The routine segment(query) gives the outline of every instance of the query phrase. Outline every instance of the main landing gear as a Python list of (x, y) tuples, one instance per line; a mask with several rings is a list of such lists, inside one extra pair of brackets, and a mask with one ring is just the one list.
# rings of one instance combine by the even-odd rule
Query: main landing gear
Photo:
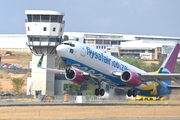
[(101, 95), (102, 97), (105, 93), (105, 90), (103, 89), (96, 88), (95, 91), (95, 95), (97, 96)]
[(101, 81), (98, 81), (98, 88), (95, 89), (95, 95), (97, 96), (101, 95), (102, 97), (105, 93), (105, 90), (103, 89), (101, 89)]
[(127, 96), (129, 97), (134, 96), (132, 97), (136, 97), (137, 93), (137, 91), (132, 89), (131, 89), (127, 91)]

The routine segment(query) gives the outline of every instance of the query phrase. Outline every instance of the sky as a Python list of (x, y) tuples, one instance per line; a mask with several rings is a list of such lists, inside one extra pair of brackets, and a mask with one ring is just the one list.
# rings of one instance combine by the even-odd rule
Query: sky
[(64, 18), (65, 22), (65, 32), (84, 32), (103, 33), (122, 34), (145, 35), (165, 36), (176, 37), (180, 37), (180, 0), (0, 0), (0, 34), (26, 34), (25, 27), (25, 18), (26, 20), (25, 10), (51, 10), (55, 11), (64, 12), (65, 14)]

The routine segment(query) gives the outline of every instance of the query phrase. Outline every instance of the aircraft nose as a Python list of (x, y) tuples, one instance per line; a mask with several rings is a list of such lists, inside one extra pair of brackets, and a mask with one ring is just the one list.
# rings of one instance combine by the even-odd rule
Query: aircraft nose
[(56, 48), (56, 50), (59, 56), (63, 56), (64, 55), (66, 51), (66, 47), (62, 45), (58, 45)]

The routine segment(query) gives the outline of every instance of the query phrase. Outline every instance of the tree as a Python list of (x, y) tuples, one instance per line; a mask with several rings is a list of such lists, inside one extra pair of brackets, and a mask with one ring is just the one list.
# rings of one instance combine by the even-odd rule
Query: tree
[(146, 65), (141, 59), (134, 58), (127, 56), (122, 56), (124, 57), (120, 58), (121, 60), (130, 64), (141, 69), (144, 69)]
[(64, 61), (57, 55), (55, 57), (55, 64), (56, 68), (61, 69), (65, 69), (66, 67), (66, 65)]
[(6, 51), (5, 55), (6, 54), (12, 55), (11, 54), (13, 53), (10, 51)]
[(63, 41), (68, 41), (69, 40), (69, 36), (65, 35), (64, 34)]
[(0, 93), (4, 92), (3, 91), (3, 88), (1, 82), (0, 84)]
[(22, 88), (25, 84), (25, 80), (21, 78), (12, 78), (11, 81), (12, 86), (13, 86), (12, 90), (13, 92), (18, 94), (18, 96), (21, 92)]
[(179, 60), (176, 64), (175, 69), (175, 73), (180, 73), (180, 62)]
[(68, 94), (72, 95), (76, 95), (80, 94), (80, 86), (76, 84), (72, 83), (67, 83), (69, 84), (64, 84), (64, 89), (67, 93)]
[(96, 86), (95, 85), (88, 82), (87, 85), (87, 87), (86, 91), (87, 95), (91, 95), (95, 93), (94, 92), (96, 88)]
[(158, 70), (162, 63), (162, 62), (161, 60), (158, 64), (152, 63), (150, 64), (152, 65), (148, 65), (140, 59), (134, 58), (127, 56), (122, 56), (124, 57), (120, 58), (121, 60), (130, 64), (134, 66), (144, 70), (148, 72), (153, 72), (157, 70)]

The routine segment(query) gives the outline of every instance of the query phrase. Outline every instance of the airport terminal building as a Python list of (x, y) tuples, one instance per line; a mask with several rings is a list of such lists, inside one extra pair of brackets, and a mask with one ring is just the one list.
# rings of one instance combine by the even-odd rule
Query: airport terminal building
[[(97, 49), (99, 49), (112, 55), (118, 57), (125, 55), (129, 55), (136, 58), (147, 59), (153, 60), (157, 60), (161, 58), (161, 55), (169, 54), (169, 53), (174, 45), (175, 44), (179, 42), (180, 42), (180, 38), (178, 37), (155, 36), (137, 35), (116, 34), (96, 33), (73, 32), (65, 32), (64, 31), (63, 36), (68, 36), (69, 40), (77, 40), (75, 41), (83, 42), (91, 46), (93, 46)], [(0, 37), (1, 44), (0, 45), (0, 49), (2, 50), (7, 49), (5, 50), (15, 51), (26, 52), (30, 52), (30, 50), (28, 46), (27, 47), (28, 39), (26, 34), (1, 34)]]

